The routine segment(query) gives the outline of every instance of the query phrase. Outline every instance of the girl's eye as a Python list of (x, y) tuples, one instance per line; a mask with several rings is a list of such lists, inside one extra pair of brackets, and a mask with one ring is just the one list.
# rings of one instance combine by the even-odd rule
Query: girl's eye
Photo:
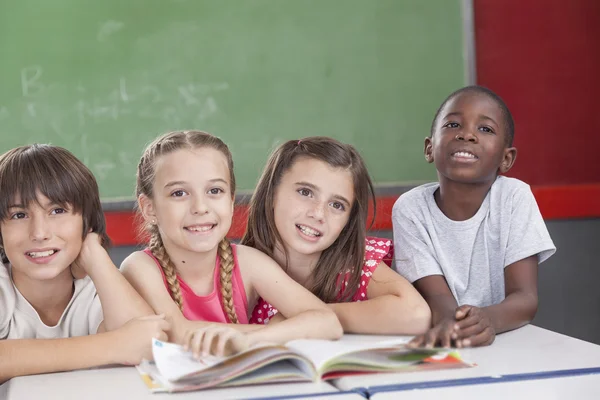
[(459, 126), (459, 124), (455, 122), (449, 122), (445, 124), (444, 127), (453, 128), (458, 128)]
[(482, 131), (488, 133), (494, 133), (494, 131), (490, 128), (486, 126), (483, 126), (479, 128)]
[(297, 191), (301, 196), (303, 196), (307, 197), (311, 196), (312, 193), (311, 190), (310, 190), (306, 188), (302, 188)]
[(331, 206), (332, 207), (337, 210), (343, 211), (345, 210), (345, 206), (342, 203), (338, 202), (334, 202), (330, 203)]
[(14, 220), (18, 219), (22, 219), (26, 217), (25, 213), (21, 212), (16, 212), (9, 218)]
[(224, 193), (224, 190), (220, 188), (212, 188), (209, 190), (209, 194), (216, 195), (221, 194), (219, 193)]
[(183, 197), (186, 193), (185, 191), (181, 190), (177, 190), (171, 193), (172, 198), (173, 197)]
[(67, 210), (63, 208), (58, 207), (58, 208), (53, 209), (51, 213), (52, 214), (54, 215), (67, 213)]

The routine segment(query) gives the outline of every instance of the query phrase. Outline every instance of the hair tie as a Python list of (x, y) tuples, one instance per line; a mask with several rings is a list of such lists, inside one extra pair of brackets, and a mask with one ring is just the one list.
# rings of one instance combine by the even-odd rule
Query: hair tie
[(297, 145), (299, 146), (301, 144), (301, 140), (302, 139), (298, 140)]

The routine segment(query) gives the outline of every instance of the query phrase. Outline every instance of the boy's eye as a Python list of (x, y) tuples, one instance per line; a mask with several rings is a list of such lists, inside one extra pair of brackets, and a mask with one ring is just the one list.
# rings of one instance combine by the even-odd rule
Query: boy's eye
[(186, 193), (184, 190), (177, 190), (171, 193), (172, 198), (173, 197), (181, 197), (187, 194)]
[(345, 210), (345, 206), (342, 203), (338, 202), (333, 202), (329, 204), (331, 205), (330, 206), (337, 210), (343, 211)]
[(213, 195), (217, 195), (221, 193), (224, 193), (224, 190), (220, 188), (211, 188), (208, 192), (208, 193)]
[(488, 133), (494, 133), (494, 131), (490, 128), (486, 126), (483, 126), (479, 128), (482, 131)]
[(458, 128), (460, 125), (458, 123), (454, 122), (449, 122), (445, 124), (444, 127), (453, 128)]
[(67, 210), (63, 208), (59, 207), (52, 210), (51, 213), (52, 214), (54, 215), (67, 213)]
[(302, 188), (296, 191), (302, 196), (306, 196), (307, 197), (311, 196), (312, 193), (311, 190), (310, 190), (306, 188)]
[(26, 217), (26, 214), (23, 212), (17, 212), (13, 214), (12, 214), (10, 218), (10, 219), (14, 219), (14, 220), (18, 219), (22, 219)]

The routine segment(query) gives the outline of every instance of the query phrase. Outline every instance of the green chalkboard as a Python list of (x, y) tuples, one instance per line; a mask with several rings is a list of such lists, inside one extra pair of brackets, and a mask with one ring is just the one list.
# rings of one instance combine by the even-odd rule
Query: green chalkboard
[(270, 151), (278, 142), (310, 135), (328, 135), (356, 145), (366, 159), (376, 184), (391, 184), (432, 179), (435, 171), (424, 163), (421, 148), (437, 105), (450, 91), (464, 84), (461, 0), (19, 0), (0, 0), (0, 151), (31, 142), (48, 142), (69, 148), (89, 166), (97, 176), (104, 200), (132, 197), (135, 168), (144, 146), (158, 134), (175, 129), (203, 129), (221, 136), (232, 148), (240, 189), (252, 189)]

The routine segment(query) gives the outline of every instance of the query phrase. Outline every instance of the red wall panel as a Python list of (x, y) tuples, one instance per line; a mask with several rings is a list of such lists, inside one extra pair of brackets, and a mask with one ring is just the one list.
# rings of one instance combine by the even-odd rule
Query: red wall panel
[(600, 161), (598, 157), (600, 144), (600, 0), (474, 0), (477, 82), (495, 91), (506, 101), (514, 116), (516, 123), (515, 144), (519, 151), (516, 164), (510, 174), (534, 185), (556, 185), (600, 182)]

